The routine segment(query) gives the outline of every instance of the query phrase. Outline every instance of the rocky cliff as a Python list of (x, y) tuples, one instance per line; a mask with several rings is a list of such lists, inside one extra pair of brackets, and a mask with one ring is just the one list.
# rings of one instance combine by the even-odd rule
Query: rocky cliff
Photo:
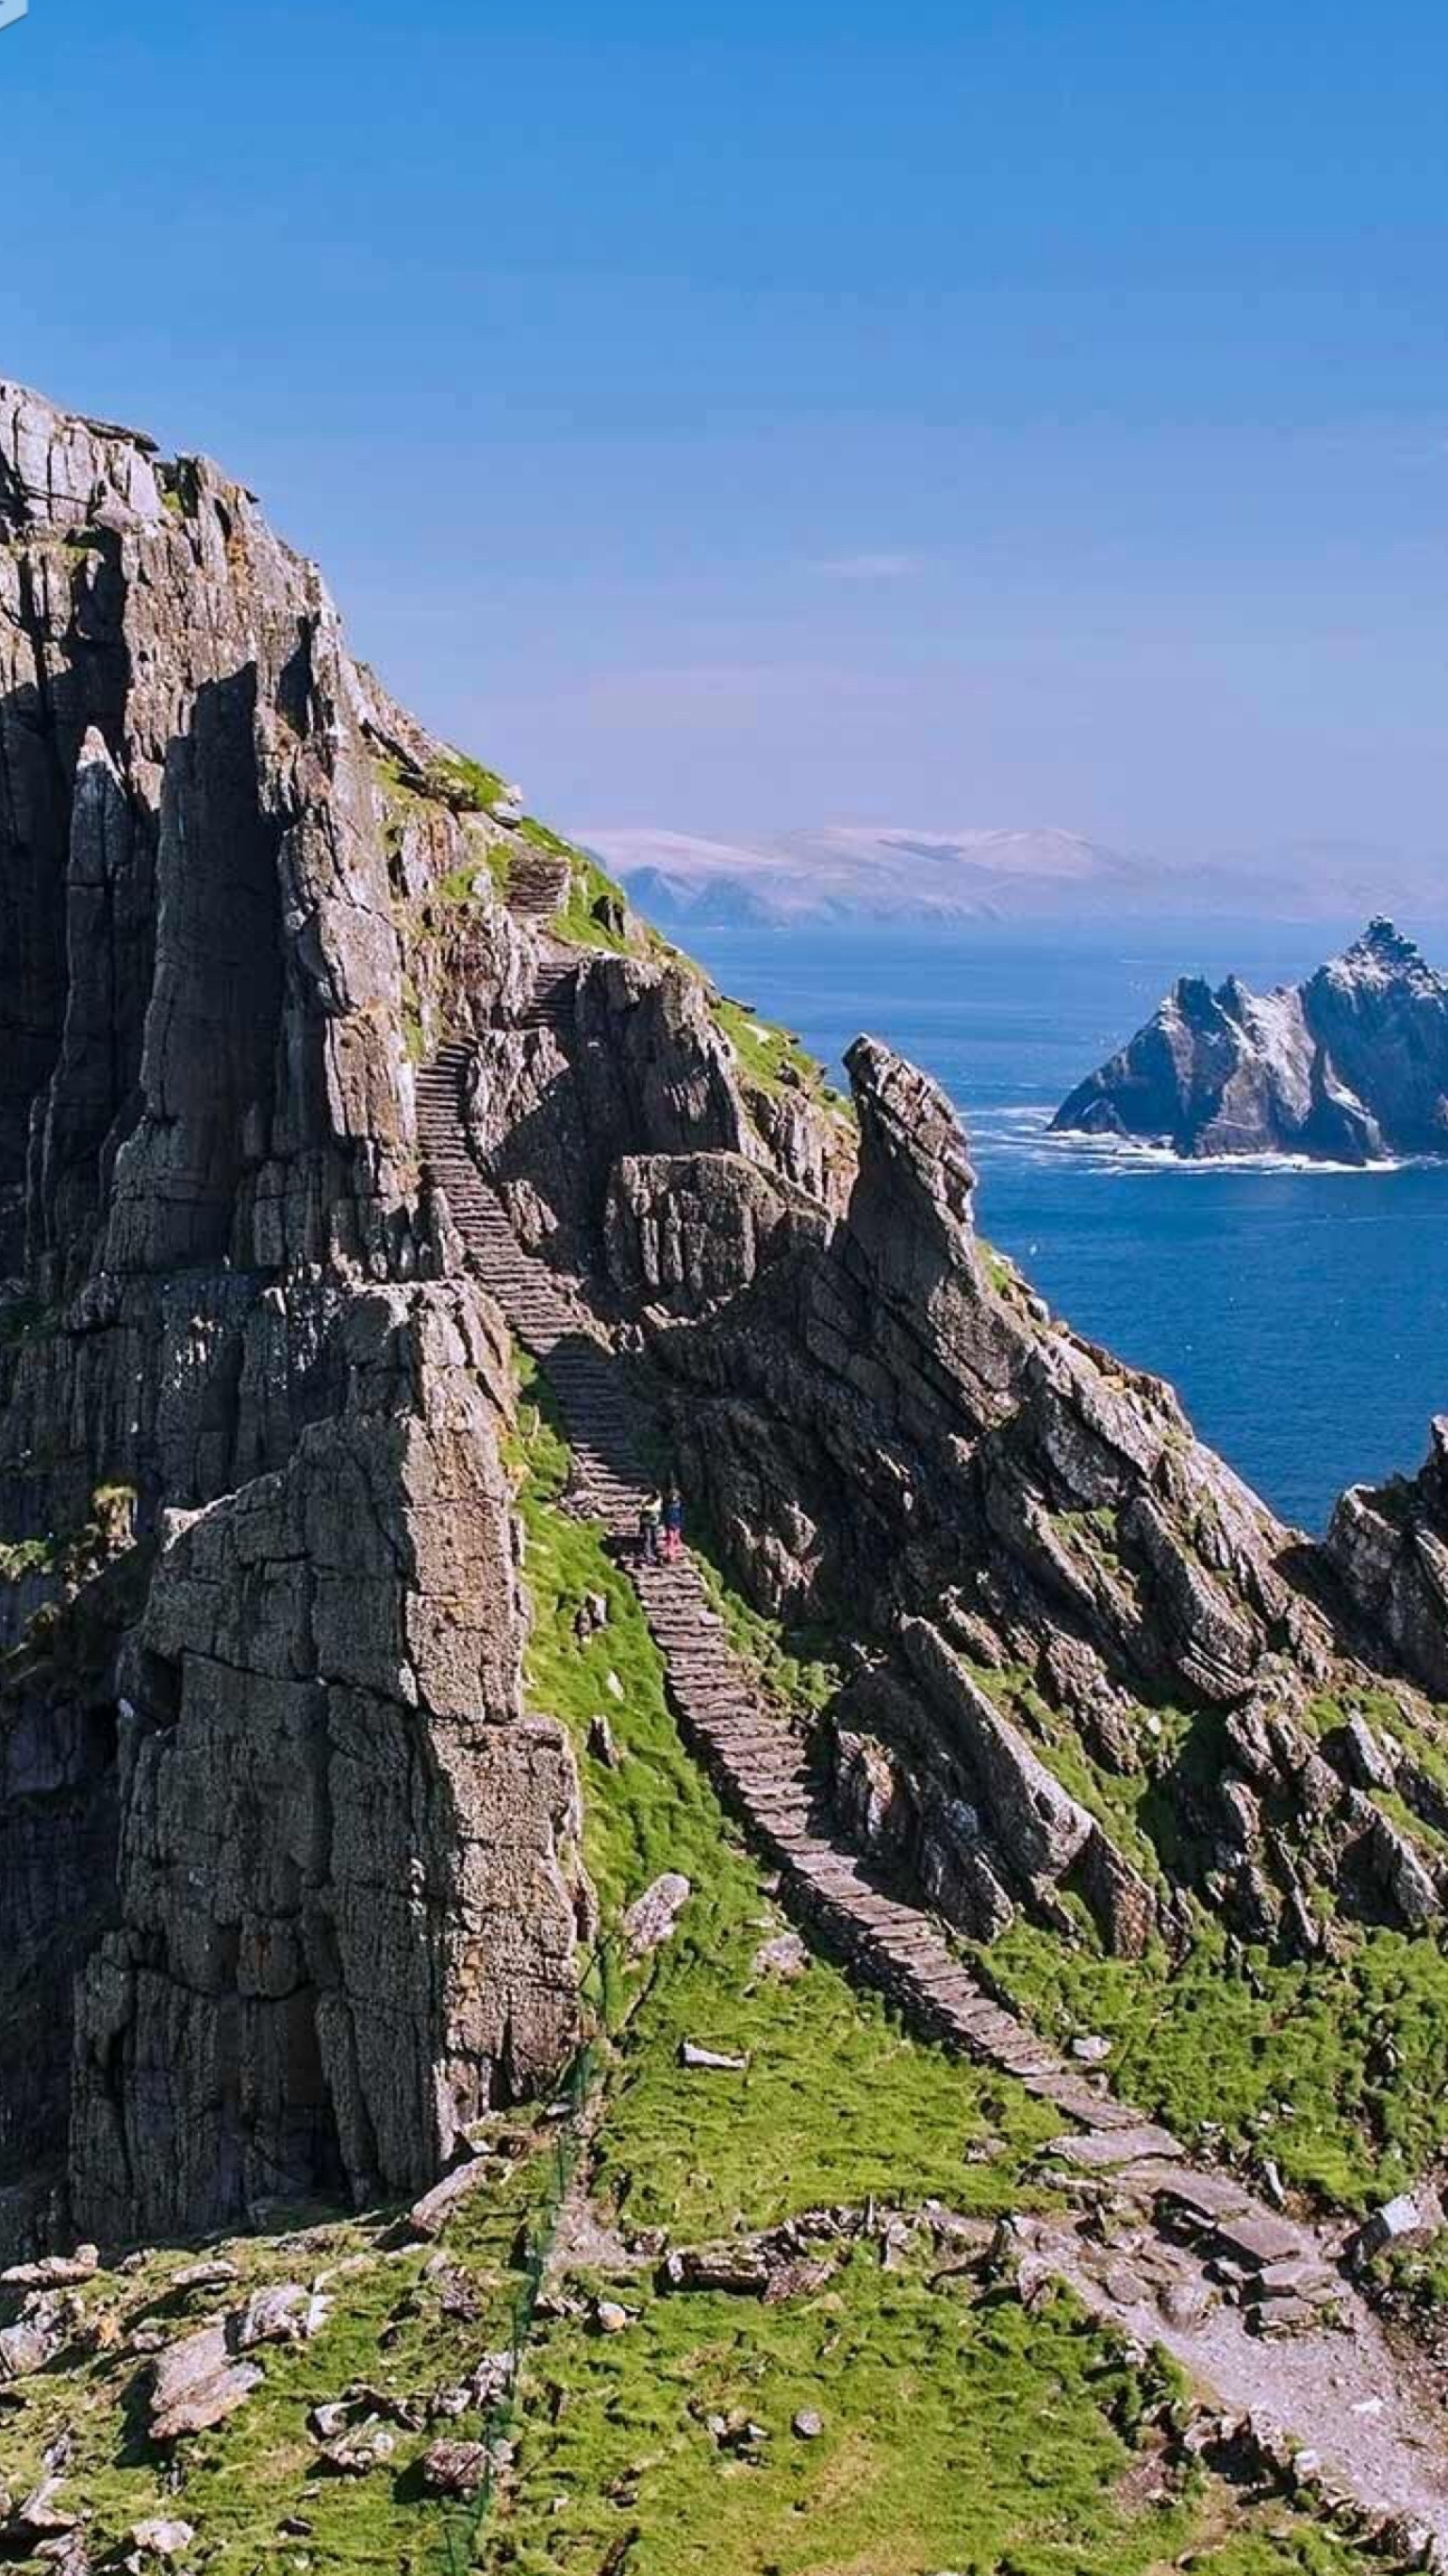
[[(836, 1808), (857, 1838), (974, 1937), (993, 1940), (1020, 1913), (1069, 1937), (1077, 1900), (1108, 1950), (1191, 1943), (1191, 1903), (1201, 1898), (1249, 1938), (1312, 1954), (1330, 1937), (1324, 1899), (1366, 1919), (1421, 1923), (1442, 1911), (1433, 1774), (1401, 1740), (1438, 1724), (1405, 1682), (1440, 1690), (1441, 1597), (1431, 1592), (1440, 1500), (1407, 1488), (1391, 1504), (1399, 1555), (1375, 1585), (1356, 1571), (1340, 1538), (1321, 1554), (1288, 1530), (1193, 1435), (1170, 1390), (1081, 1341), (975, 1235), (972, 1176), (959, 1127), (938, 1088), (873, 1041), (861, 1040), (850, 1057), (860, 1136), (858, 1175), (842, 1219), (776, 1222), (770, 1258), (737, 1263), (730, 1293), (707, 1294), (739, 1233), (733, 1169), (706, 1192), (696, 1162), (674, 1177), (657, 1161), (625, 1167), (616, 1185), (633, 1214), (621, 1289), (638, 1278), (638, 1242), (657, 1247), (641, 1323), (671, 1393), (672, 1432), (689, 1481), (752, 1596), (785, 1622), (835, 1639), (843, 1677), (819, 1732)], [(1422, 1819), (1422, 1845), (1399, 1809), (1370, 1794), (1394, 1786)], [(678, 1249), (670, 1216), (693, 1235)]]
[(0, 1314), (0, 1783), (0, 2050), (13, 2075), (0, 2100), (0, 2174), (17, 2227), (38, 2190), (112, 2236), (234, 2220), (263, 2196), (323, 2181), (356, 2195), (428, 2180), (470, 2118), (553, 2070), (573, 2039), (574, 1934), (587, 1906), (575, 1851), (576, 1781), (561, 1731), (523, 1713), (519, 1676), (523, 1611), (501, 1455), (513, 1409), (509, 1355), (486, 1297), (445, 1270), (415, 1156), (412, 1064), (421, 1018), (461, 959), (480, 1010), (524, 980), (530, 935), (496, 904), (474, 924), (441, 889), (500, 837), (484, 806), (348, 655), (320, 576), (273, 537), (250, 496), (215, 468), (0, 385)]
[(1214, 991), (1200, 978), (1181, 979), (1145, 1028), (1073, 1092), (1052, 1121), (1055, 1131), (1132, 1138), (1194, 1159), (1277, 1152), (1352, 1163), (1448, 1152), (1448, 981), (1428, 966), (1415, 944), (1379, 918), (1353, 946), (1302, 984), (1259, 997), (1235, 976)]
[[(520, 814), (498, 777), (428, 736), (350, 657), (322, 584), (224, 475), (6, 388), (0, 395), (0, 1183), (6, 1281), (0, 1330), (0, 2049), (26, 2076), (0, 2096), (0, 2230), (40, 2233), (67, 2213), (111, 2242), (240, 2222), (277, 2195), (393, 2196), (433, 2179), (479, 2115), (544, 2086), (573, 2046), (578, 1952), (593, 1928), (570, 1738), (521, 1680), (531, 1609), (515, 1525), (513, 1357), (486, 1278), (418, 1145), (418, 1067), (457, 1100), (458, 1152), (507, 1233), (565, 1272), (685, 1481), (694, 1533), (775, 1634), (807, 1633), (829, 1672), (809, 1720), (813, 1770), (840, 1832), (982, 1946), (1024, 1925), (1076, 1953), (1183, 1958), (1212, 1916), (1287, 1958), (1322, 1952), (1343, 1922), (1431, 1925), (1448, 1895), (1434, 1697), (1444, 1686), (1441, 1477), (1347, 1502), (1323, 1551), (1284, 1528), (1194, 1436), (1170, 1390), (1082, 1342), (978, 1236), (967, 1140), (940, 1089), (873, 1039), (852, 1049), (846, 1105), (799, 1053), (633, 919), (590, 860)], [(1422, 1061), (1428, 976), (1384, 928), (1307, 990), (1342, 1092), (1406, 989), (1403, 1065)]]

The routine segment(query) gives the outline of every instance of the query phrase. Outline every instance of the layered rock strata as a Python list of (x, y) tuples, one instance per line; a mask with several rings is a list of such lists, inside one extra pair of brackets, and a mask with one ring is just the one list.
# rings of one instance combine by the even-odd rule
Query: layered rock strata
[(409, 2189), (433, 2176), (477, 2111), (544, 2082), (573, 2044), (573, 1938), (588, 1906), (575, 1846), (576, 1785), (562, 1732), (522, 1712), (520, 1604), (500, 1450), (511, 1397), (496, 1315), (473, 1286), (436, 1284), (449, 1259), (415, 1159), (413, 1059), (443, 1012), (489, 1025), (532, 991), (537, 939), (490, 891), (503, 833), (455, 758), (400, 712), (349, 654), (320, 575), (272, 534), (251, 496), (211, 466), (0, 385), (0, 1438), (0, 1874), (0, 2048), (13, 2071), (0, 2112), (0, 2236), (65, 2194), (107, 2238), (230, 2222), (279, 2191)]

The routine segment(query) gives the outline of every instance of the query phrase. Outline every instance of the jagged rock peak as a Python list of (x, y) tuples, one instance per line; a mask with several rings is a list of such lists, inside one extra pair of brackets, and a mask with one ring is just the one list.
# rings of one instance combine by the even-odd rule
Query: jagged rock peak
[(934, 1216), (943, 1233), (967, 1242), (973, 1232), (973, 1202), (976, 1180), (961, 1122), (941, 1085), (874, 1037), (862, 1034), (845, 1056), (860, 1123), (862, 1179), (872, 1184), (886, 1179)]
[[(406, 903), (417, 895), (384, 825), (382, 771), (389, 757), (421, 768), (439, 751), (353, 660), (320, 574), (278, 538), (246, 489), (200, 458), (163, 459), (145, 437), (67, 414), (26, 389), (0, 382), (0, 767), (8, 780), (0, 836), (0, 1274), (28, 1265), (43, 1294), (68, 1291), (92, 1263), (120, 1275), (227, 1257), (238, 1269), (326, 1259), (342, 1244), (385, 1274), (409, 1184), (410, 1078), (406, 1057)], [(464, 855), (457, 818), (414, 801), (408, 812), (411, 877), (443, 880)]]
[(1055, 1130), (1119, 1137), (1162, 1146), (1195, 1159), (1278, 1151), (1357, 1164), (1402, 1155), (1448, 1155), (1448, 981), (1427, 963), (1414, 941), (1380, 915), (1349, 948), (1302, 983), (1258, 996), (1236, 975), (1214, 989), (1201, 977), (1183, 977), (1131, 1043), (1084, 1081), (1056, 1113)]
[(1387, 983), (1408, 979), (1423, 982), (1438, 992), (1448, 988), (1427, 961), (1417, 943), (1386, 916), (1378, 914), (1347, 950), (1319, 971), (1338, 983)]

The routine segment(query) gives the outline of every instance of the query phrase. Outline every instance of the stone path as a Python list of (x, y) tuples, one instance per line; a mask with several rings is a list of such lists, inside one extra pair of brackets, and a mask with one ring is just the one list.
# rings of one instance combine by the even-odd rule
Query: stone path
[(506, 908), (517, 918), (541, 924), (551, 919), (567, 899), (573, 873), (568, 859), (522, 838), (515, 840), (509, 852)]
[[(669, 1695), (682, 1730), (780, 1878), (783, 1899), (854, 1972), (893, 2000), (917, 2030), (1015, 2078), (1076, 2126), (1056, 2147), (1084, 2199), (1108, 2194), (1140, 2211), (1137, 2257), (1093, 2239), (1088, 2220), (1049, 2232), (1055, 2261), (1099, 2312), (1169, 2343), (1229, 2408), (1276, 2406), (1277, 2420), (1330, 2461), (1338, 2483), (1372, 2512), (1409, 2514), (1448, 2547), (1448, 2437), (1439, 2411), (1390, 2351), (1375, 2320), (1311, 2231), (1269, 2209), (1229, 2176), (1193, 2166), (1177, 2138), (1088, 2078), (982, 1990), (929, 1914), (895, 1895), (836, 1836), (822, 1810), (804, 1742), (732, 1647), (695, 1564), (638, 1565), (624, 1557), (665, 1665)], [(650, 1476), (636, 1435), (651, 1406), (640, 1364), (614, 1354), (580, 1291), (524, 1250), (470, 1155), (459, 1109), (466, 1050), (448, 1049), (418, 1073), (419, 1134), (425, 1161), (482, 1281), (499, 1302), (515, 1335), (547, 1375), (573, 1455), (572, 1505), (600, 1522), (614, 1541), (631, 1541)], [(1156, 2304), (1171, 2282), (1235, 2298), (1193, 2329), (1171, 2330)]]

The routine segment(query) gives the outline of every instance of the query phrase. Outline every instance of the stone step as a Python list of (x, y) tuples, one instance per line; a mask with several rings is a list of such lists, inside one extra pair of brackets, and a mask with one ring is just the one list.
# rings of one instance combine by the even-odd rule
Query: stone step
[[(766, 1847), (781, 1855), (790, 1881), (870, 1975), (968, 2053), (1006, 2069), (1087, 2127), (1083, 2162), (1095, 2138), (1121, 2131), (1120, 2153), (1107, 2151), (1116, 2170), (1149, 2138), (1175, 2145), (1128, 2106), (1097, 2095), (1034, 2034), (984, 1995), (926, 1913), (877, 1889), (859, 1858), (815, 1827), (819, 1796), (802, 1740), (769, 1714), (768, 1687), (735, 1652), (694, 1565), (629, 1565), (635, 1590), (662, 1653), (675, 1706)], [(569, 1501), (627, 1539), (635, 1528), (647, 1472), (635, 1446), (641, 1421), (655, 1418), (643, 1394), (631, 1402), (620, 1394), (616, 1359), (603, 1343), (575, 1346), (591, 1330), (587, 1308), (517, 1242), (506, 1213), (472, 1158), (460, 1121), (461, 1086), (469, 1051), (443, 1050), (418, 1078), (419, 1124), (432, 1177), (445, 1190), (468, 1249), (528, 1348), (543, 1350), (573, 1454)], [(1212, 2213), (1246, 2220), (1270, 2304), (1280, 2277), (1282, 2301), (1316, 2284), (1297, 2237), (1277, 2224), (1251, 2225), (1262, 2214), (1242, 2194)], [(577, 970), (570, 961), (546, 960), (523, 1022), (564, 1028), (572, 1020)], [(518, 902), (543, 900), (543, 880), (518, 879)]]

